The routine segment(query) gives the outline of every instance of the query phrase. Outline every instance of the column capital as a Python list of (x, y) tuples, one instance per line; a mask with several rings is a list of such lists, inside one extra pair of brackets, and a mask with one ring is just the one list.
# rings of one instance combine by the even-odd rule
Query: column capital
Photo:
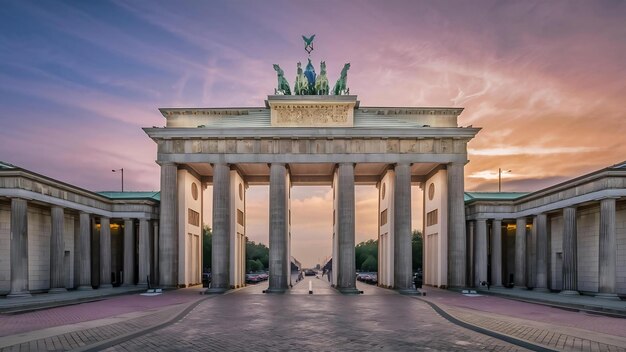
[(177, 163), (170, 161), (163, 161), (157, 160), (156, 163), (162, 167), (165, 166), (177, 166)]
[(350, 166), (354, 167), (357, 164), (353, 162), (340, 162), (336, 164), (339, 166), (343, 165)]

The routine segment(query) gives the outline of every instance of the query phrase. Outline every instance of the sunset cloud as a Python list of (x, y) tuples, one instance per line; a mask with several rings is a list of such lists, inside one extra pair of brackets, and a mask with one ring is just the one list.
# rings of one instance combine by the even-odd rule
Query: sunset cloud
[[(498, 168), (513, 171), (502, 176), (504, 191), (531, 191), (626, 160), (626, 120), (623, 113), (626, 70), (626, 2), (616, 1), (558, 2), (532, 1), (362, 1), (358, 3), (327, 1), (226, 2), (118, 1), (108, 2), (6, 2), (0, 18), (0, 159), (91, 190), (118, 189), (119, 178), (109, 170), (124, 167), (129, 190), (155, 190), (159, 188), (159, 166), (155, 163), (156, 145), (139, 128), (165, 125), (158, 107), (208, 107), (263, 106), (267, 95), (272, 93), (277, 80), (271, 64), (280, 64), (293, 85), (297, 61), (306, 61), (300, 34), (316, 34), (315, 51), (310, 55), (316, 66), (321, 59), (327, 62), (329, 79), (333, 85), (344, 63), (351, 62), (348, 85), (363, 106), (463, 106), (458, 125), (483, 128), (468, 145), (465, 190), (496, 191)], [(320, 248), (306, 262), (328, 254), (329, 218), (328, 187), (297, 187), (292, 200), (294, 215), (294, 252), (304, 258), (312, 247)], [(357, 241), (376, 236), (376, 192), (374, 187), (357, 188)], [(249, 188), (248, 235), (267, 242), (267, 187), (257, 186)], [(414, 213), (419, 213), (418, 197), (414, 196)], [(414, 218), (414, 228), (421, 228), (420, 219)]]

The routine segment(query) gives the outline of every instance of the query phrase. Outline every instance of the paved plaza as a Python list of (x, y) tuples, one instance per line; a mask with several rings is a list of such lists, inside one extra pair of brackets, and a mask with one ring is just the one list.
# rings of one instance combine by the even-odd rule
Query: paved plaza
[[(253, 285), (221, 295), (201, 295), (202, 288), (181, 289), (150, 297), (134, 294), (114, 297), (93, 302), (16, 314), (0, 314), (0, 351), (48, 350), (167, 351), (197, 350), (210, 351), (364, 351), (465, 350), (516, 351), (520, 350), (623, 351), (626, 344), (626, 319), (578, 312), (486, 295), (473, 297), (438, 289), (426, 289), (426, 297), (402, 296), (393, 291), (359, 283), (362, 295), (341, 295), (330, 287), (326, 278), (306, 277), (284, 295), (270, 295), (262, 293), (268, 283)], [(308, 294), (310, 281), (314, 294)]]

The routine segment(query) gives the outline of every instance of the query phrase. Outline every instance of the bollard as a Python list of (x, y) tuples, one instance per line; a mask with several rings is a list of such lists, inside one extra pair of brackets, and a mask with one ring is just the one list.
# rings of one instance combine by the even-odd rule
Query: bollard
[(309, 281), (309, 294), (313, 294), (312, 285), (312, 281)]

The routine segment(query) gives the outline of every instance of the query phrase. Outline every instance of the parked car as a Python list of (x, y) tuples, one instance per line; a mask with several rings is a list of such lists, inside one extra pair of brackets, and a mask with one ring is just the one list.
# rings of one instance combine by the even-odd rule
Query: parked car
[(250, 274), (246, 274), (246, 283), (255, 283), (255, 284), (263, 280), (257, 275), (259, 274), (248, 273)]
[(306, 269), (305, 272), (305, 276), (315, 276), (317, 274), (314, 270), (310, 269)]
[(377, 273), (370, 273), (366, 279), (365, 280), (366, 283), (371, 284), (377, 284), (378, 282), (378, 280)]

